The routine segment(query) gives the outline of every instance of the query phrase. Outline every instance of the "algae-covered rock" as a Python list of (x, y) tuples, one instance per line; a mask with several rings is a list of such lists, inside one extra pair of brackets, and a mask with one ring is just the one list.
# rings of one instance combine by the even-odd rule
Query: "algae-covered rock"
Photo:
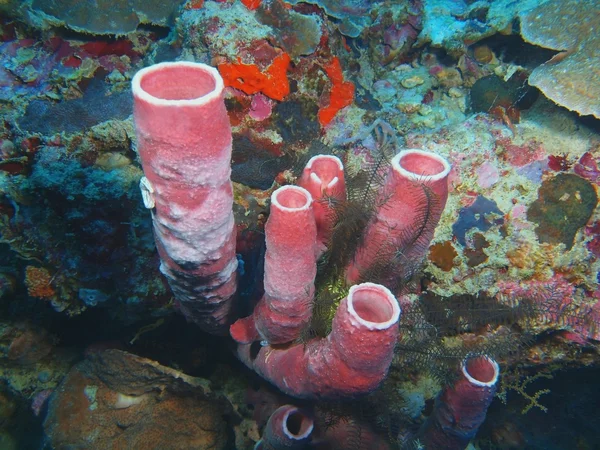
[(576, 232), (588, 222), (596, 206), (598, 199), (594, 187), (586, 180), (576, 175), (570, 174), (561, 174), (543, 182), (538, 192), (538, 199), (529, 207), (527, 219), (538, 224), (535, 230), (540, 242), (557, 244), (563, 242), (568, 250), (573, 246)]
[(521, 109), (528, 109), (537, 98), (538, 92), (526, 84), (518, 76), (514, 76), (506, 81), (501, 78), (494, 75), (490, 75), (481, 78), (476, 81), (472, 87), (470, 93), (470, 105), (474, 112), (488, 112), (498, 106), (505, 108), (514, 107)]
[(284, 1), (273, 1), (261, 5), (257, 10), (257, 15), (258, 19), (261, 23), (272, 27), (276, 41), (280, 43), (286, 52), (294, 59), (303, 55), (308, 55), (314, 52), (319, 44), (322, 36), (321, 29), (322, 24), (320, 18), (315, 14), (305, 15), (294, 11), (285, 6)]
[(6, 14), (9, 16), (15, 15), (22, 3), (22, 1), (18, 0), (3, 0), (1, 1), (0, 2), (0, 13)]
[(121, 92), (110, 95), (108, 86), (102, 79), (96, 78), (91, 80), (82, 97), (57, 103), (49, 100), (35, 100), (28, 104), (25, 114), (19, 120), (19, 127), (25, 131), (50, 135), (61, 132), (74, 133), (83, 131), (98, 124), (112, 119), (121, 120), (126, 118), (131, 114), (133, 107), (130, 92)]
[(317, 5), (323, 9), (327, 15), (335, 19), (338, 28), (341, 33), (350, 37), (358, 37), (363, 30), (371, 24), (371, 19), (368, 13), (374, 2), (363, 0), (290, 0), (287, 2), (292, 4), (303, 3), (308, 3)]
[(108, 350), (89, 355), (87, 359), (73, 367), (51, 397), (44, 427), (52, 448), (68, 448), (191, 449), (228, 449), (227, 423), (224, 418), (231, 410), (231, 406), (225, 398), (213, 392), (208, 381), (189, 376), (145, 358), (117, 350)]

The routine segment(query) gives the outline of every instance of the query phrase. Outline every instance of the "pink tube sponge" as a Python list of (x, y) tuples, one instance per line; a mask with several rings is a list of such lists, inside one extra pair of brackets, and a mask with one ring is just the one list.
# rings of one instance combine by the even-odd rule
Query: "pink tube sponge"
[(466, 359), (461, 366), (461, 375), (454, 385), (446, 388), (436, 400), (433, 412), (419, 432), (419, 440), (424, 444), (426, 449), (464, 450), (475, 435), (485, 419), (487, 410), (494, 397), (499, 374), (499, 365), (493, 360), (485, 355)]
[(335, 218), (333, 212), (331, 201), (336, 202), (340, 202), (346, 200), (346, 190), (343, 164), (338, 157), (331, 155), (316, 155), (309, 160), (298, 182), (299, 185), (309, 191), (315, 201), (313, 206), (318, 235), (317, 240), (322, 248), (331, 234)]
[(273, 193), (269, 218), (265, 227), (266, 244), (264, 285), (266, 293), (272, 298), (283, 299), (312, 298), (311, 293), (314, 289), (314, 278), (316, 274), (315, 246), (316, 232), (316, 226), (312, 208), (312, 197), (309, 192), (298, 186), (290, 186), (280, 187)]
[(349, 398), (368, 393), (376, 389), (386, 376), (394, 354), (394, 348), (399, 334), (398, 323), (400, 315), (400, 308), (397, 301), (391, 292), (383, 286), (371, 283), (365, 283), (351, 287), (348, 296), (340, 303), (333, 320), (331, 333), (325, 339), (315, 339), (305, 344), (298, 344), (286, 348), (262, 347), (258, 349), (248, 345), (238, 346), (238, 355), (244, 363), (284, 392), (297, 398), (318, 399), (323, 398), (332, 399)]
[[(369, 424), (358, 421), (352, 418), (346, 418), (331, 422), (328, 412), (319, 417), (319, 410), (316, 411), (316, 418), (307, 412), (292, 405), (284, 405), (277, 409), (271, 416), (263, 431), (262, 439), (255, 445), (254, 450), (318, 449), (341, 449), (370, 450), (391, 450), (392, 446), (385, 437), (377, 434)], [(325, 424), (321, 427), (315, 426), (315, 422)]]
[(316, 239), (317, 231), (312, 206), (312, 198), (309, 192), (301, 187), (292, 185), (279, 188), (272, 194), (270, 213), (265, 229), (266, 244), (264, 285), (265, 293), (251, 317), (239, 320), (230, 329), (231, 335), (237, 342), (248, 343), (260, 338), (271, 344), (281, 344), (290, 342), (298, 338), (302, 329), (309, 323), (312, 313), (312, 302), (314, 294), (314, 282), (316, 274)]
[(222, 79), (214, 68), (198, 63), (176, 62), (158, 64), (139, 70), (132, 82), (134, 101), (134, 117), (138, 142), (138, 150), (145, 175), (140, 182), (145, 206), (151, 208), (156, 242), (161, 261), (160, 270), (167, 278), (183, 314), (210, 333), (225, 334), (231, 321), (232, 299), (236, 289), (235, 229), (232, 208), (233, 198), (230, 177), (230, 165), (232, 140), (229, 120), (224, 104)]
[(262, 439), (255, 445), (254, 450), (285, 450), (306, 449), (312, 434), (314, 427), (314, 420), (308, 414), (296, 407), (291, 405), (283, 405), (276, 410), (270, 417), (264, 429)]
[(357, 251), (353, 261), (347, 269), (346, 278), (349, 285), (362, 280), (374, 266), (393, 266), (392, 274), (396, 276), (409, 273), (420, 264), (429, 245), (446, 203), (448, 195), (448, 175), (450, 171), (450, 164), (442, 157), (433, 153), (416, 149), (410, 149), (399, 152), (391, 161), (391, 168), (387, 176), (385, 184), (379, 196), (377, 209), (365, 232), (364, 243)]

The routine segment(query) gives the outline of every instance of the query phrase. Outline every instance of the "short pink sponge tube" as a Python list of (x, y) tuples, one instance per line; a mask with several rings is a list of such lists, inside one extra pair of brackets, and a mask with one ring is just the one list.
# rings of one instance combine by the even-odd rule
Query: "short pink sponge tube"
[(257, 305), (252, 316), (239, 320), (232, 326), (230, 331), (233, 338), (240, 343), (248, 343), (260, 338), (270, 344), (283, 344), (296, 340), (311, 318), (317, 262), (316, 257), (316, 241), (317, 231), (312, 206), (312, 195), (303, 187), (289, 185), (281, 187), (272, 193), (270, 213), (265, 229), (266, 246), (264, 276), (264, 296)]
[(419, 432), (419, 439), (427, 449), (463, 450), (475, 436), (480, 426), (485, 419), (487, 411), (495, 395), (499, 373), (499, 366), (494, 360), (486, 356), (475, 356), (464, 360), (461, 369), (461, 375), (454, 385), (447, 387), (436, 400), (433, 412)]
[(223, 81), (217, 70), (204, 64), (187, 62), (159, 63), (141, 70), (133, 77), (134, 117), (138, 142), (138, 150), (145, 175), (140, 183), (145, 206), (151, 209), (156, 243), (161, 260), (160, 270), (167, 278), (182, 313), (206, 331), (215, 334), (226, 334), (231, 321), (233, 296), (236, 290), (237, 276), (237, 261), (235, 253), (235, 227), (232, 209), (233, 199), (230, 172), (232, 141), (230, 125), (223, 97)]
[(308, 162), (298, 182), (298, 184), (310, 192), (315, 202), (313, 206), (315, 218), (317, 224), (318, 242), (322, 251), (331, 235), (335, 219), (334, 214), (334, 210), (330, 204), (330, 200), (338, 203), (346, 200), (346, 191), (344, 169), (342, 162), (338, 157), (331, 155), (315, 155)]
[(399, 333), (398, 321), (400, 316), (400, 308), (396, 299), (390, 291), (383, 286), (372, 283), (365, 283), (351, 287), (348, 296), (340, 303), (333, 320), (331, 333), (325, 338), (314, 339), (305, 344), (301, 343), (287, 348), (277, 348), (269, 346), (258, 348), (251, 345), (242, 345), (238, 347), (238, 355), (243, 362), (261, 376), (276, 386), (285, 393), (295, 397), (309, 399), (346, 399), (366, 394), (375, 390), (386, 377), (392, 360)]
[(347, 269), (346, 278), (349, 284), (361, 281), (365, 273), (376, 264), (389, 263), (396, 258), (399, 265), (404, 267), (403, 273), (409, 273), (412, 268), (419, 265), (432, 238), (446, 203), (448, 195), (448, 176), (451, 168), (446, 159), (434, 153), (417, 149), (408, 149), (402, 151), (392, 158), (391, 167), (378, 201), (379, 205), (365, 232), (364, 243), (356, 252), (354, 259)]
[(254, 450), (295, 450), (306, 449), (309, 444), (310, 439), (314, 429), (314, 420), (304, 411), (292, 405), (283, 405), (276, 410), (270, 417), (264, 429), (262, 439), (255, 445)]

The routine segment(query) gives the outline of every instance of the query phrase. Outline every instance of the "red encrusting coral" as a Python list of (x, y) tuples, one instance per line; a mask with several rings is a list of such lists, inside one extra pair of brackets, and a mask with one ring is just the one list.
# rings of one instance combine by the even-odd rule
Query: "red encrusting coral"
[(94, 41), (83, 44), (81, 48), (91, 56), (100, 57), (110, 55), (125, 56), (133, 57), (137, 55), (137, 53), (133, 48), (133, 43), (127, 39), (121, 39), (114, 41)]
[(241, 0), (242, 4), (244, 4), (244, 6), (250, 10), (254, 10), (258, 8), (262, 2), (262, 0)]
[(566, 154), (562, 154), (558, 155), (548, 155), (548, 167), (552, 170), (556, 172), (563, 172), (569, 170), (571, 166), (569, 162)]
[(520, 122), (520, 113), (519, 109), (512, 105), (506, 107), (499, 105), (490, 110), (490, 114), (503, 122), (511, 131), (514, 137), (517, 133), (515, 125)]
[(534, 140), (530, 140), (521, 144), (517, 144), (510, 138), (498, 136), (496, 140), (496, 146), (500, 148), (501, 153), (506, 162), (515, 167), (522, 167), (532, 162), (545, 159), (546, 155), (545, 151), (540, 142)]
[(327, 105), (319, 109), (318, 114), (319, 123), (323, 126), (328, 125), (335, 116), (339, 110), (351, 104), (354, 98), (355, 88), (353, 82), (344, 81), (343, 74), (339, 58), (335, 57), (323, 67), (332, 84), (329, 95)]
[(201, 9), (204, 5), (204, 0), (190, 0), (185, 4), (185, 8), (188, 9), (194, 10), (195, 9)]
[(25, 156), (20, 158), (13, 158), (6, 160), (0, 160), (0, 171), (5, 172), (12, 175), (26, 175), (29, 171), (28, 159)]
[(47, 299), (52, 298), (56, 293), (51, 284), (52, 280), (51, 274), (44, 267), (26, 266), (25, 283), (29, 296), (38, 298)]
[(454, 266), (454, 260), (458, 255), (457, 251), (452, 244), (452, 241), (446, 241), (437, 243), (431, 246), (429, 250), (429, 260), (435, 265), (445, 272), (451, 271)]
[(6, 355), (9, 360), (21, 365), (31, 365), (40, 361), (49, 355), (53, 349), (53, 338), (43, 329), (30, 324), (20, 324), (7, 331), (10, 338), (10, 343)]
[(242, 91), (247, 94), (254, 94), (261, 92), (265, 95), (273, 99), (281, 101), (289, 94), (290, 90), (287, 72), (291, 59), (287, 53), (283, 53), (276, 57), (268, 68), (264, 74), (257, 65), (251, 64), (244, 64), (239, 61), (236, 63), (224, 63), (218, 65), (218, 69), (223, 79), (226, 86), (233, 87)]

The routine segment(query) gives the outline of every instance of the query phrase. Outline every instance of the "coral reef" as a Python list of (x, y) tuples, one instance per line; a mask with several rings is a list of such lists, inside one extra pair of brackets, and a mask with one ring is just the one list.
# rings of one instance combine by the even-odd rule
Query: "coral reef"
[(19, 123), (19, 127), (26, 132), (39, 133), (50, 135), (61, 132), (70, 133), (80, 132), (93, 126), (109, 120), (124, 120), (132, 113), (132, 105), (131, 96), (127, 93), (123, 92), (112, 95), (107, 95), (107, 86), (103, 81), (94, 79), (87, 88), (83, 97), (59, 103), (46, 100), (36, 100), (29, 103), (26, 111)]
[[(361, 449), (436, 448), (596, 448), (600, 428), (596, 415), (600, 331), (600, 143), (597, 106), (596, 37), (598, 2), (545, 0), (375, 0), (193, 0), (169, 2), (0, 0), (0, 440), (2, 448), (81, 447), (283, 448), (290, 447)], [(141, 69), (165, 62), (216, 67), (225, 80), (217, 108), (198, 115), (170, 111), (151, 122), (152, 103), (138, 103), (132, 118), (131, 81)], [(496, 361), (501, 370), (497, 396), (464, 406), (470, 390), (460, 366), (466, 361)], [(233, 276), (221, 310), (210, 302), (215, 289), (199, 272), (199, 261), (214, 268), (224, 261)], [(165, 77), (155, 93), (183, 104), (205, 91), (175, 89), (182, 77)], [(221, 161), (209, 158), (203, 175), (192, 150), (211, 150), (210, 136), (220, 137)], [(189, 242), (175, 255), (171, 241), (157, 251), (153, 227)], [(399, 169), (408, 179), (392, 181), (395, 156), (409, 149), (420, 149)], [(306, 221), (279, 214), (282, 207), (292, 211), (311, 203)], [(216, 251), (222, 221), (226, 221), (226, 257)], [(207, 200), (216, 183), (227, 193), (217, 205)], [(168, 167), (147, 155), (169, 147)], [(434, 179), (440, 172), (447, 190), (437, 190)], [(210, 78), (191, 76), (210, 91)], [(206, 274), (212, 281), (224, 272)]]

